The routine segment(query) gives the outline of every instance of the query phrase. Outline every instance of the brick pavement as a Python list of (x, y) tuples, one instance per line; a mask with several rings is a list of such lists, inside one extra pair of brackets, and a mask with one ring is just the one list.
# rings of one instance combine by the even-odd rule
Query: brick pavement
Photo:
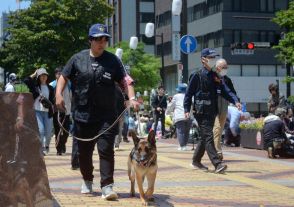
[[(265, 157), (265, 152), (261, 151), (253, 150), (241, 148), (225, 148), (224, 153), (228, 169), (227, 174), (221, 175), (212, 173), (213, 168), (207, 156), (204, 156), (203, 163), (209, 167), (212, 172), (203, 172), (193, 169), (189, 166), (193, 152), (189, 151), (181, 152), (177, 150), (177, 146), (169, 141), (163, 140), (158, 142), (158, 162), (159, 168), (155, 188), (155, 201), (152, 206), (217, 206), (254, 206), (265, 207), (294, 206), (294, 164), (293, 159), (285, 160), (270, 160)], [(133, 145), (131, 142), (127, 144), (122, 142), (121, 151), (116, 151), (115, 178), (115, 189), (119, 196), (119, 200), (111, 202), (102, 200), (99, 185), (99, 164), (97, 152), (94, 155), (94, 187), (94, 193), (91, 195), (80, 195), (81, 176), (79, 171), (74, 171), (70, 169), (70, 152), (63, 156), (56, 156), (53, 142), (51, 145), (51, 152), (45, 158), (51, 190), (54, 197), (56, 199), (55, 206), (67, 207), (78, 206), (84, 207), (99, 206), (115, 206), (126, 207), (141, 206), (137, 188), (136, 185), (136, 198), (130, 198), (129, 193), (130, 185), (127, 174), (127, 157)], [(71, 142), (67, 143), (67, 152), (71, 151)]]

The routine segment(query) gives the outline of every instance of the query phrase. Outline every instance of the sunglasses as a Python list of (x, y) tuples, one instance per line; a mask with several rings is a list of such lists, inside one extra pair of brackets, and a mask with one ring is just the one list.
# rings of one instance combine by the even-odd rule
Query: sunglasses
[(95, 41), (98, 42), (103, 41), (104, 38), (105, 40), (106, 41), (108, 42), (109, 41), (109, 37), (105, 36), (100, 36), (102, 37), (91, 37), (90, 39), (91, 41)]

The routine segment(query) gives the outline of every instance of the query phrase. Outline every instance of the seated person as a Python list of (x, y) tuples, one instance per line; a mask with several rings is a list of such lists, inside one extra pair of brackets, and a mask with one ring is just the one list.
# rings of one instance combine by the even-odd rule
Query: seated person
[(224, 144), (226, 145), (239, 147), (240, 145), (240, 131), (241, 131), (239, 126), (241, 121), (250, 118), (250, 114), (246, 112), (244, 112), (244, 113), (238, 110), (239, 109), (232, 105), (229, 105), (228, 108), (227, 118), (226, 122), (224, 140)]
[(288, 107), (286, 109), (286, 114), (284, 118), (283, 117), (283, 121), (285, 126), (285, 132), (287, 136), (294, 136), (294, 132), (292, 124), (292, 114), (293, 116), (292, 109)]
[(263, 132), (265, 148), (267, 150), (269, 159), (270, 158), (276, 158), (277, 154), (280, 157), (294, 157), (294, 142), (293, 138), (287, 138), (285, 131), (285, 126), (282, 120), (286, 115), (286, 110), (283, 108), (277, 108), (275, 112), (275, 115), (271, 115), (267, 116), (264, 120), (264, 125)]

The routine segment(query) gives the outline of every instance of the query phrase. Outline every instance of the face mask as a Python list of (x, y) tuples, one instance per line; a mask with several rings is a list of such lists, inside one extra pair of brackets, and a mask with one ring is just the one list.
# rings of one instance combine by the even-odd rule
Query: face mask
[(221, 77), (225, 77), (223, 76), (227, 75), (227, 69), (222, 69), (219, 74), (220, 74)]
[(214, 57), (213, 59), (209, 59), (207, 63), (207, 64), (212, 70), (213, 71), (217, 70), (215, 68), (216, 63), (216, 59)]

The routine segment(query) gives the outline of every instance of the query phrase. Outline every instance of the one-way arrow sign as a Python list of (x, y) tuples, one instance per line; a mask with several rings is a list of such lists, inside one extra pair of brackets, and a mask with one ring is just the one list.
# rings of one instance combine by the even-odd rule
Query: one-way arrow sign
[(195, 38), (196, 37), (194, 37), (190, 35), (186, 35), (182, 37), (180, 42), (181, 50), (182, 52), (186, 54), (193, 53), (197, 48), (197, 42)]

